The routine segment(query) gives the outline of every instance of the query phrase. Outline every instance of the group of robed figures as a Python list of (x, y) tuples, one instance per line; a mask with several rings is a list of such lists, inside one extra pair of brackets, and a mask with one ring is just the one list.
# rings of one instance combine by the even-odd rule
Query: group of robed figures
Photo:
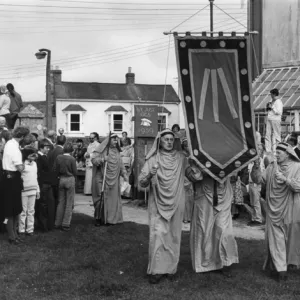
[[(183, 152), (174, 149), (174, 134), (170, 129), (165, 129), (157, 135), (152, 148), (147, 155), (144, 167), (139, 175), (138, 180), (141, 187), (150, 187), (148, 200), (149, 222), (149, 254), (148, 273), (150, 283), (157, 283), (164, 277), (172, 277), (176, 273), (179, 260), (182, 228), (185, 208), (185, 180), (188, 179), (193, 183), (194, 191), (190, 238), (191, 258), (194, 271), (198, 273), (219, 270), (226, 276), (231, 276), (230, 266), (239, 261), (237, 244), (233, 232), (231, 210), (233, 194), (232, 186), (229, 178), (223, 183), (218, 183)], [(253, 181), (266, 186), (266, 236), (267, 256), (264, 268), (279, 280), (286, 280), (288, 266), (296, 268), (300, 266), (300, 256), (298, 255), (300, 247), (300, 163), (292, 147), (284, 143), (280, 143), (276, 150), (276, 159), (263, 171), (260, 167), (260, 157), (255, 163), (250, 175)], [(110, 135), (95, 151), (92, 155), (93, 169), (93, 193), (99, 198), (94, 198), (96, 225), (123, 223), (120, 187), (120, 176), (128, 180), (121, 158), (116, 135)]]

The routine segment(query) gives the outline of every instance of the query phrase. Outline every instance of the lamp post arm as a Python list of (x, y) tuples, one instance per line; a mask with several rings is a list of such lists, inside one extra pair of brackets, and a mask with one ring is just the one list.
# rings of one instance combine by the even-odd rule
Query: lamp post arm
[(44, 52), (51, 53), (51, 50), (42, 48), (43, 49), (39, 49), (40, 52)]

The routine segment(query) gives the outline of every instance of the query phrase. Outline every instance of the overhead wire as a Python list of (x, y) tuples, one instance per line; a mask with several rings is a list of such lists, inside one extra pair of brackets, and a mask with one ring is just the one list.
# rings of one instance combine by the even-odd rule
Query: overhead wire
[(228, 13), (217, 5), (215, 4), (213, 5), (216, 7), (228, 16), (234, 20), (238, 23), (243, 26), (246, 26), (240, 22), (237, 20), (235, 20), (237, 19), (233, 17)]
[(206, 5), (206, 6), (196, 11), (196, 12), (186, 19), (171, 29), (170, 32), (171, 32), (177, 28), (181, 25), (185, 23), (191, 19), (202, 11), (206, 9), (209, 5)]
[[(122, 49), (122, 50), (116, 52), (108, 51), (101, 53), (103, 54), (98, 55), (95, 57), (86, 57), (80, 58), (76, 60), (74, 59), (70, 61), (67, 59), (59, 61), (54, 60), (52, 65), (59, 64), (65, 66), (69, 64), (75, 65), (78, 62), (91, 62), (98, 61), (98, 59), (103, 57), (108, 58), (106, 57), (117, 55), (129, 53), (132, 53), (138, 50), (143, 50), (150, 49), (153, 47), (162, 46), (166, 46), (165, 42), (162, 43), (158, 43), (138, 48), (126, 50)], [(30, 65), (32, 66), (28, 66), (20, 68), (12, 68), (10, 69), (17, 70), (27, 70), (39, 68), (44, 68), (41, 66), (34, 66)], [(6, 71), (2, 69), (1, 68), (0, 72)], [(9, 69), (5, 70), (9, 72)], [(109, 52), (108, 54), (106, 53)]]
[[(101, 2), (92, 1), (88, 1), (82, 0), (83, 1), (65, 0), (39, 0), (42, 2), (55, 2), (66, 3), (90, 3), (102, 5), (138, 5), (157, 5), (182, 6), (186, 6), (190, 5), (193, 6), (197, 6), (200, 4), (205, 4), (204, 2), (194, 3), (173, 3), (167, 2), (169, 3), (153, 2), (144, 2), (140, 3), (134, 2), (105, 2), (101, 1)], [(221, 5), (228, 5), (233, 6), (238, 4), (236, 3), (225, 3)]]
[[(208, 6), (207, 4), (204, 8), (200, 9), (201, 10), (197, 12), (182, 22), (173, 28), (175, 28), (175, 29), (181, 25), (188, 21), (194, 16), (202, 10), (203, 10)], [(154, 49), (156, 53), (158, 51), (156, 50), (160, 51), (163, 51), (163, 49), (158, 50), (160, 49), (158, 49), (152, 48), (152, 50)], [(85, 67), (88, 65), (84, 64), (83, 66)], [(132, 30), (130, 29), (124, 29), (127, 30)], [(141, 55), (145, 55), (143, 54), (138, 54)], [(130, 56), (132, 54), (131, 52)], [(132, 14), (135, 15), (137, 14)], [(170, 48), (169, 46), (168, 49)], [(56, 32), (55, 30), (54, 32)], [(146, 52), (145, 54), (147, 54)], [(80, 59), (79, 60), (80, 62)], [(97, 63), (97, 60), (96, 61)]]
[[(185, 11), (194, 11), (194, 8), (131, 8), (119, 7), (115, 8), (111, 7), (101, 7), (81, 6), (71, 6), (51, 5), (38, 5), (18, 4), (6, 4), (0, 3), (0, 7), (17, 7), (44, 8), (49, 8), (70, 9), (85, 9), (90, 10), (88, 9), (95, 10), (107, 10), (128, 11), (166, 11), (164, 10), (171, 11), (178, 11), (176, 10)], [(209, 5), (204, 5), (205, 7), (210, 5), (208, 4)]]
[[(15, 14), (18, 13), (31, 13), (48, 14), (71, 15), (69, 14), (76, 15), (99, 15), (99, 13), (97, 12), (85, 12), (79, 11), (81, 12), (76, 12), (64, 11), (66, 12), (58, 11), (37, 11), (33, 10), (29, 11), (30, 10), (24, 11), (20, 11), (16, 10), (14, 11), (10, 10), (0, 9), (0, 12), (11, 12)], [(124, 13), (114, 12), (115, 15), (119, 15), (126, 16), (124, 15), (133, 16), (138, 16), (136, 15), (142, 16), (140, 15), (149, 16), (158, 15), (157, 13), (135, 13), (137, 14), (131, 13)], [(165, 13), (160, 13), (159, 15), (170, 16), (181, 16), (190, 15), (187, 13), (175, 13), (171, 14)]]
[(57, 30), (45, 31), (47, 30), (41, 31), (26, 31), (28, 32), (20, 31), (9, 31), (11, 32), (4, 31), (0, 31), (0, 34), (5, 34), (3, 35), (10, 34), (22, 34), (20, 35), (29, 34), (41, 34), (52, 33), (50, 34), (57, 33), (69, 33), (88, 32), (97, 32), (106, 31), (104, 32), (113, 31), (126, 31), (145, 30), (151, 30), (158, 29), (162, 30), (166, 28), (164, 27), (162, 25), (158, 27), (133, 27), (123, 28), (125, 27), (118, 28), (100, 29), (80, 30), (82, 29), (74, 30)]
[[(124, 55), (121, 55), (116, 58), (114, 58), (110, 60), (108, 60), (105, 58), (97, 63), (97, 65), (99, 64), (114, 63), (114, 62), (126, 59), (133, 58), (145, 55), (147, 55), (163, 51), (168, 49), (168, 47), (163, 47), (144, 53), (137, 53), (133, 55), (130, 54), (124, 57)], [(93, 64), (83, 64), (85, 65), (81, 65), (74, 67), (76, 68), (69, 67), (64, 68), (67, 70), (71, 70), (76, 69), (85, 68), (89, 66), (96, 66)], [(39, 76), (43, 76), (45, 72), (36, 71), (29, 74), (36, 76), (35, 77)], [(15, 76), (12, 76), (0, 77), (0, 80), (10, 79), (19, 77), (18, 74), (15, 74)]]
[[(89, 59), (90, 60), (84, 59), (76, 61), (66, 62), (61, 62), (60, 65), (65, 67), (69, 65), (83, 64), (84, 63), (86, 64), (95, 63), (99, 61), (102, 61), (102, 59), (108, 59), (111, 57), (122, 55), (126, 55), (131, 54), (136, 52), (152, 50), (161, 47), (168, 46), (166, 45), (168, 44), (165, 43), (161, 44), (155, 44), (148, 47), (137, 48), (132, 50), (132, 49), (125, 51), (121, 51), (109, 54), (104, 54), (100, 56)], [(33, 69), (32, 72), (37, 71), (39, 71), (39, 69), (35, 70), (37, 66), (32, 66), (33, 68), (20, 69), (16, 69), (16, 71), (20, 70), (26, 72), (31, 72), (31, 69)], [(7, 72), (11, 75), (18, 73), (19, 72)], [(43, 67), (40, 68), (43, 69)]]
[[(126, 45), (113, 49), (108, 50), (106, 51), (86, 54), (89, 56), (94, 56), (96, 55), (108, 53), (108, 52), (111, 53), (118, 50), (122, 50), (130, 48), (144, 44), (155, 42), (161, 40), (165, 39), (164, 40), (168, 39), (166, 37), (162, 37), (162, 38), (155, 39), (146, 41), (141, 43), (133, 44), (134, 45), (124, 46)], [(61, 59), (57, 59), (55, 60), (56, 62), (63, 61), (63, 60), (77, 58), (86, 57), (86, 55), (82, 55), (78, 56), (69, 56), (66, 58)], [(0, 70), (4, 68), (7, 68), (15, 66), (16, 67), (26, 67), (32, 65), (30, 64), (22, 64), (20, 65), (10, 65), (3, 67), (4, 66), (0, 66)]]
[[(116, 49), (107, 51), (99, 53), (89, 54), (87, 57), (86, 55), (82, 56), (69, 57), (67, 58), (54, 60), (54, 64), (61, 64), (74, 63), (74, 62), (83, 60), (86, 61), (95, 59), (104, 55), (108, 52), (113, 55), (118, 53), (118, 48)], [(29, 64), (13, 66), (5, 66), (0, 67), (0, 70), (4, 71), (5, 70), (11, 69), (15, 70), (28, 69), (33, 69), (37, 68), (37, 66), (33, 66)], [(151, 46), (159, 45), (160, 43), (158, 44), (152, 43), (166, 38), (160, 38), (162, 39), (157, 39), (142, 43), (147, 44), (148, 42), (152, 42)], [(136, 47), (134, 46), (138, 46), (141, 44), (137, 44), (126, 47), (121, 47), (119, 52), (124, 52), (124, 49), (129, 48)], [(135, 50), (146, 48), (150, 47), (147, 45), (148, 46), (140, 47), (136, 48)], [(224, 22), (224, 20), (218, 22), (215, 24), (220, 23), (227, 24), (228, 22)], [(231, 21), (229, 24), (233, 23)]]

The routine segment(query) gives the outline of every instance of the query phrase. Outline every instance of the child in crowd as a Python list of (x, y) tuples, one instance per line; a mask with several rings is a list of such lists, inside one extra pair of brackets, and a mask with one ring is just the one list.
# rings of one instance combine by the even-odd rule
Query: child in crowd
[(22, 204), (23, 210), (19, 217), (19, 234), (25, 234), (25, 231), (28, 236), (33, 236), (34, 232), (34, 223), (35, 205), (36, 199), (40, 199), (40, 191), (37, 178), (37, 166), (35, 160), (36, 158), (35, 149), (31, 148), (24, 148), (22, 151), (24, 162), (24, 166), (25, 166), (24, 170), (21, 175), (23, 181), (22, 200)]
[(76, 162), (75, 158), (70, 155), (73, 151), (73, 145), (70, 143), (66, 143), (64, 146), (64, 154), (57, 157), (54, 166), (54, 170), (59, 178), (59, 185), (58, 204), (56, 213), (55, 228), (57, 229), (61, 229), (65, 231), (69, 231), (72, 215), (72, 211), (74, 202), (75, 192), (75, 178), (77, 173)]

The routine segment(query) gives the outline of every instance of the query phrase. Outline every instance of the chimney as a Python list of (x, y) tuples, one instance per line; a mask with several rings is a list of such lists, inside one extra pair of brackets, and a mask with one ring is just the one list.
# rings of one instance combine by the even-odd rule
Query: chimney
[(128, 68), (128, 73), (125, 75), (126, 79), (126, 84), (129, 85), (135, 84), (135, 74), (131, 72), (131, 67)]
[(51, 71), (51, 72), (54, 83), (55, 84), (61, 84), (62, 76), (62, 72), (57, 65), (54, 70), (53, 68)]

